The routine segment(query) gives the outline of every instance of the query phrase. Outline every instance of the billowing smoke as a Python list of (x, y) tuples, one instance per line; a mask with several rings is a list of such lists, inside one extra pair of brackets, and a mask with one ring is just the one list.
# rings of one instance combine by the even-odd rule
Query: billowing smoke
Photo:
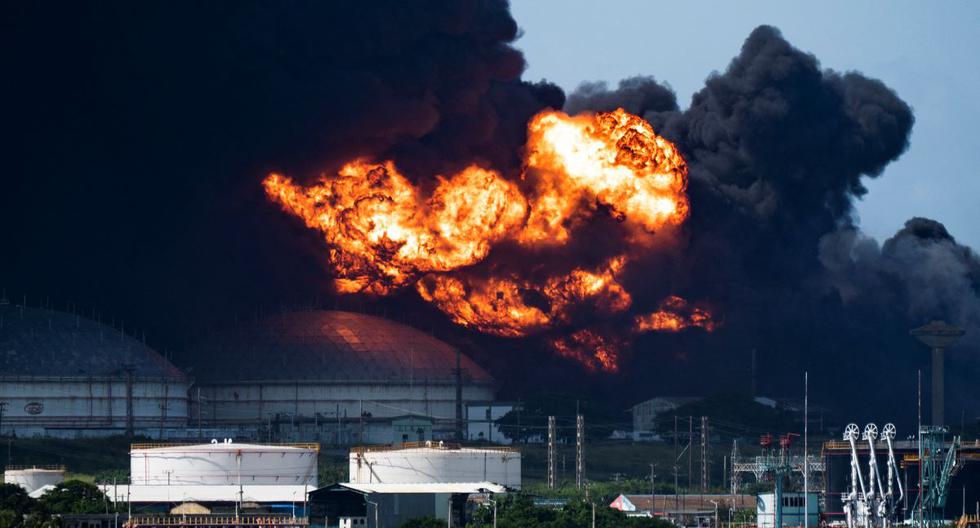
[[(638, 112), (681, 149), (690, 166), (691, 215), (686, 246), (667, 260), (673, 271), (649, 276), (670, 278), (669, 288), (693, 297), (714, 299), (724, 304), (725, 328), (710, 342), (651, 340), (637, 350), (655, 360), (689, 368), (730, 388), (747, 387), (751, 350), (756, 350), (761, 391), (795, 394), (803, 368), (824, 379), (823, 401), (839, 403), (861, 399), (867, 406), (853, 413), (881, 412), (882, 405), (906, 420), (914, 410), (915, 368), (925, 366), (926, 351), (908, 336), (908, 329), (940, 317), (968, 328), (963, 350), (980, 343), (980, 259), (970, 249), (958, 244), (939, 222), (915, 217), (882, 245), (862, 234), (853, 221), (853, 201), (867, 192), (861, 179), (880, 176), (886, 165), (905, 151), (914, 119), (910, 107), (882, 82), (857, 74), (822, 69), (816, 58), (791, 46), (774, 27), (757, 27), (725, 71), (711, 75), (685, 111), (678, 111), (669, 89), (646, 77), (623, 80), (617, 89), (589, 83), (568, 97), (568, 107), (602, 110), (621, 105)], [(957, 357), (956, 382), (947, 388), (952, 398), (968, 404), (970, 379), (977, 371), (977, 361), (962, 351)]]
[[(778, 395), (798, 394), (798, 375), (805, 367), (826, 404), (861, 397), (868, 407), (892, 400), (897, 419), (910, 416), (914, 369), (926, 366), (926, 351), (907, 336), (910, 328), (940, 317), (968, 328), (968, 341), (953, 353), (948, 392), (961, 398), (980, 373), (967, 352), (980, 336), (978, 258), (934, 222), (917, 218), (882, 245), (860, 234), (852, 218), (852, 201), (866, 192), (861, 180), (877, 176), (906, 149), (914, 115), (888, 86), (859, 74), (824, 71), (814, 57), (794, 48), (772, 27), (755, 29), (726, 71), (711, 76), (684, 111), (669, 88), (651, 78), (627, 79), (614, 88), (590, 83), (567, 97), (553, 84), (523, 82), (524, 57), (512, 45), (519, 31), (505, 0), (392, 1), (360, 2), (238, 2), (177, 6), (117, 1), (63, 5), (56, 12), (32, 2), (11, 7), (0, 38), (10, 80), (2, 89), (8, 126), (2, 139), (11, 154), (0, 210), (5, 226), (34, 225), (9, 231), (0, 275), (28, 292), (43, 292), (124, 314), (162, 348), (183, 349), (209, 327), (303, 301), (333, 306), (324, 240), (267, 200), (260, 182), (272, 170), (310, 182), (320, 173), (333, 174), (353, 158), (390, 159), (412, 184), (429, 193), (440, 184), (435, 175), (450, 175), (475, 164), (520, 183), (529, 120), (543, 110), (563, 108), (567, 112), (624, 110), (642, 117), (679, 149), (687, 163), (689, 215), (682, 225), (635, 257), (619, 280), (633, 297), (628, 313), (591, 322), (587, 309), (559, 336), (562, 346), (600, 346), (586, 330), (632, 339), (627, 329), (677, 297), (703, 304), (720, 318), (715, 331), (650, 332), (632, 343), (633, 355), (614, 377), (584, 377), (595, 391), (625, 404), (655, 393), (696, 393), (747, 389), (751, 351), (756, 353), (760, 392)], [(546, 354), (539, 340), (499, 339), (460, 330), (410, 291), (367, 302), (429, 328), (436, 325), (490, 366), (507, 387), (567, 387), (578, 366)], [(594, 202), (591, 217), (566, 249), (509, 259), (506, 245), (494, 248), (493, 262), (523, 270), (540, 261), (573, 267), (572, 257), (596, 271), (625, 243), (615, 210)], [(521, 293), (528, 306), (545, 305), (533, 292)], [(698, 306), (685, 308), (688, 318), (699, 315)]]

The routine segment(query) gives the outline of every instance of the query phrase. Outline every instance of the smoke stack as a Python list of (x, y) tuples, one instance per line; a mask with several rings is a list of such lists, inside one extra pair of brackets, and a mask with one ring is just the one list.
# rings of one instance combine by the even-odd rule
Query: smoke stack
[(913, 330), (909, 333), (921, 342), (932, 349), (932, 394), (931, 398), (932, 422), (933, 426), (944, 426), (944, 350), (957, 342), (965, 333), (963, 329), (949, 325), (942, 321), (933, 321), (928, 324)]

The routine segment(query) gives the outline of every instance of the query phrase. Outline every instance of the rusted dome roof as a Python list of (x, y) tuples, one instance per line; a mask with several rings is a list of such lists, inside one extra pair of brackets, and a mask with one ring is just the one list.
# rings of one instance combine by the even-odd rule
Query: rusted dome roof
[(38, 377), (127, 378), (131, 369), (134, 378), (145, 378), (183, 380), (187, 377), (163, 357), (140, 341), (108, 326), (76, 314), (11, 304), (0, 300), (0, 377)]
[[(194, 377), (203, 382), (267, 381), (272, 382), (305, 381), (398, 381), (447, 383), (453, 382), (456, 357), (454, 348), (442, 341), (411, 327), (376, 316), (340, 311), (309, 310), (280, 314), (242, 325), (237, 329), (214, 334), (193, 350), (196, 364)], [(490, 375), (465, 355), (460, 358), (464, 382), (492, 383)]]

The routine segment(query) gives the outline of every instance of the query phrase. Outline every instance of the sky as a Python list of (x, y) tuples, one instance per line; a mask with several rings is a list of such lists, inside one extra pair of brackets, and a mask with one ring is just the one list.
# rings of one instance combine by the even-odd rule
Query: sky
[(818, 57), (823, 67), (839, 71), (858, 71), (883, 81), (914, 109), (916, 119), (909, 150), (877, 179), (865, 180), (869, 191), (855, 207), (862, 230), (881, 241), (895, 233), (909, 217), (922, 216), (941, 221), (959, 241), (980, 250), (980, 151), (977, 130), (980, 114), (980, 2), (847, 1), (829, 0), (818, 2), (767, 1), (739, 2), (712, 1), (666, 2), (631, 0), (604, 2), (577, 0), (513, 0), (512, 11), (524, 34), (515, 45), (524, 51), (528, 66), (524, 78), (530, 80), (548, 79), (570, 92), (583, 81), (607, 81), (612, 87), (621, 79), (638, 75), (651, 75), (674, 88), (683, 109), (711, 72), (724, 70), (752, 29), (761, 24), (777, 26), (793, 45)]

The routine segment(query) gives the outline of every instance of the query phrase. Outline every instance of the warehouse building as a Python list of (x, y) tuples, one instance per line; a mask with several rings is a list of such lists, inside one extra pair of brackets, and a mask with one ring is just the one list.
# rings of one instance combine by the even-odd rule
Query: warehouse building
[(317, 441), (336, 444), (383, 444), (455, 438), (464, 420), (466, 401), (489, 401), (495, 397), (494, 380), (481, 367), (444, 342), (418, 330), (384, 318), (342, 311), (310, 310), (273, 315), (211, 336), (192, 351), (198, 362), (192, 372), (198, 383), (191, 391), (191, 428), (226, 432), (231, 436), (257, 438), (266, 441)]
[(151, 437), (167, 436), (171, 431), (186, 428), (190, 379), (152, 349), (121, 331), (77, 314), (13, 304), (3, 298), (0, 302), (0, 402), (3, 412), (0, 434), (20, 436), (76, 437), (105, 436), (128, 432)]

